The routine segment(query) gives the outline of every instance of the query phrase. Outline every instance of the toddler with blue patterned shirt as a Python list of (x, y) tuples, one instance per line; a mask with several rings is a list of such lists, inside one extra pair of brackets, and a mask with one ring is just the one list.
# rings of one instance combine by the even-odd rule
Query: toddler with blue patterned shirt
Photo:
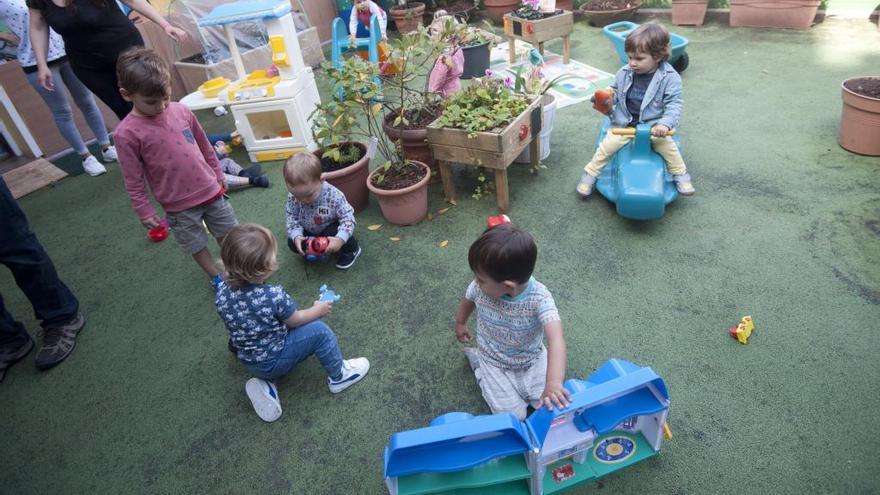
[(298, 309), (296, 303), (281, 286), (266, 284), (266, 280), (277, 268), (277, 245), (274, 235), (265, 227), (254, 224), (241, 224), (230, 230), (222, 242), (221, 255), (226, 271), (226, 278), (217, 282), (215, 303), (219, 314), (229, 333), (230, 347), (244, 366), (254, 377), (247, 381), (245, 389), (259, 417), (268, 423), (277, 420), (282, 412), (277, 389), (274, 382), (287, 374), (311, 355), (315, 355), (328, 375), (328, 387), (332, 393), (339, 393), (363, 378), (369, 370), (369, 361), (365, 358), (344, 360), (334, 332), (319, 318), (330, 313), (333, 303), (317, 300), (308, 309)]
[(456, 314), (455, 335), (461, 343), (473, 340), (466, 323), (473, 311), (477, 311), (477, 349), (466, 348), (465, 353), (478, 381), (483, 396), (493, 413), (511, 412), (520, 420), (525, 419), (528, 407), (565, 407), (572, 398), (563, 386), (566, 364), (566, 346), (560, 318), (551, 293), (546, 287), (532, 277), (537, 255), (537, 248), (530, 234), (507, 223), (487, 229), (470, 248), (467, 259), (476, 278), (469, 286)]

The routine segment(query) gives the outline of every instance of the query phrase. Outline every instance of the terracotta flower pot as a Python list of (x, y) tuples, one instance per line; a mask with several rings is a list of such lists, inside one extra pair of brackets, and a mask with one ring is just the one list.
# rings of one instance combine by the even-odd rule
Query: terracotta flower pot
[(580, 12), (588, 21), (591, 24), (597, 27), (603, 27), (612, 23), (628, 20), (633, 16), (640, 6), (640, 1), (636, 0), (631, 7), (617, 10), (598, 11), (588, 10), (584, 7), (588, 6), (587, 2), (581, 7)]
[(736, 27), (763, 27), (797, 29), (806, 29), (811, 26), (820, 5), (820, 0), (730, 0), (730, 25)]
[[(356, 214), (362, 211), (368, 206), (369, 198), (369, 192), (365, 182), (369, 172), (368, 166), (369, 160), (366, 154), (366, 146), (361, 143), (353, 142), (344, 142), (339, 145), (352, 144), (360, 148), (363, 153), (362, 158), (356, 162), (342, 169), (334, 171), (322, 173), (322, 178), (343, 192), (346, 198), (353, 208)], [(320, 159), (325, 150), (323, 148), (312, 152)]]
[(389, 113), (385, 118), (383, 122), (383, 129), (387, 136), (393, 141), (400, 140), (402, 144), (404, 159), (418, 161), (427, 165), (430, 169), (431, 182), (436, 182), (439, 178), (437, 167), (430, 148), (427, 141), (427, 127), (412, 129), (401, 129), (391, 126), (391, 122), (395, 115), (394, 113)]
[(502, 23), (504, 15), (518, 8), (521, 4), (521, 0), (482, 0), (487, 13), (492, 20), (497, 23)]
[(573, 0), (556, 0), (556, 9), (559, 10), (572, 11), (573, 9)]
[(876, 84), (875, 88), (880, 88), (880, 76), (852, 78), (841, 83), (843, 103), (839, 139), (840, 145), (845, 149), (855, 153), (872, 156), (880, 156), (880, 98), (869, 97), (855, 92), (851, 88), (857, 88), (860, 81), (868, 81)]
[(412, 31), (416, 31), (422, 24), (425, 8), (425, 4), (420, 2), (409, 2), (403, 6), (395, 6), (390, 9), (389, 13), (394, 20), (397, 27), (398, 32), (403, 33), (408, 33)]
[(700, 26), (703, 24), (708, 7), (709, 0), (672, 0), (672, 22), (677, 25), (691, 25)]
[(373, 171), (366, 180), (367, 187), (377, 198), (384, 218), (389, 222), (396, 225), (412, 225), (420, 222), (427, 214), (428, 200), (427, 187), (430, 176), (430, 169), (423, 163), (411, 160), (413, 162), (424, 168), (426, 172), (424, 178), (414, 185), (398, 190), (389, 190), (378, 188), (372, 184), (372, 176), (377, 173), (379, 169)]

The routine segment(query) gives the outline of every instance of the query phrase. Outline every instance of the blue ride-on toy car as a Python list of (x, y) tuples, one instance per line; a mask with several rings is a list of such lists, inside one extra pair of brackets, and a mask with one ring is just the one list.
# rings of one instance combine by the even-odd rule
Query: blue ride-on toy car
[[(622, 64), (628, 64), (628, 57), (625, 50), (625, 40), (628, 35), (640, 26), (639, 24), (627, 21), (616, 22), (603, 27), (603, 34), (611, 40)], [(689, 59), (686, 49), (688, 42), (687, 38), (674, 33), (670, 33), (671, 55), (668, 61), (678, 73), (682, 73), (689, 65)]]
[[(665, 206), (675, 200), (679, 195), (672, 175), (668, 173), (664, 159), (651, 148), (650, 126), (641, 123), (635, 128), (610, 129), (610, 121), (606, 118), (596, 142), (597, 148), (609, 131), (618, 134), (635, 134), (635, 139), (619, 150), (611, 159), (597, 179), (595, 187), (605, 198), (616, 204), (616, 209), (619, 215), (625, 218), (636, 220), (651, 220), (661, 218), (665, 212)], [(672, 136), (678, 146), (679, 137), (677, 133)]]

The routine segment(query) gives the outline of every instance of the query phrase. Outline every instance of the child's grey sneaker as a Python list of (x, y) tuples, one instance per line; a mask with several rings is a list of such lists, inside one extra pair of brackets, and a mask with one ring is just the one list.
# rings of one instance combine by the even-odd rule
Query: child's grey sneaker
[(591, 195), (594, 185), (596, 181), (596, 177), (584, 172), (576, 188), (576, 192), (583, 198), (587, 198)]
[(84, 316), (78, 313), (74, 318), (67, 323), (59, 325), (52, 325), (42, 330), (42, 345), (35, 357), (35, 364), (38, 369), (43, 370), (49, 369), (65, 360), (73, 352), (76, 342), (77, 334), (81, 331), (85, 324)]
[(678, 190), (679, 194), (686, 196), (694, 195), (695, 190), (692, 184), (690, 174), (683, 174), (674, 176), (673, 176), (675, 181), (677, 190)]
[(251, 378), (246, 383), (245, 389), (248, 396), (251, 401), (255, 411), (260, 418), (266, 422), (273, 422), (280, 418), (282, 411), (276, 388), (272, 382), (256, 378)]
[(341, 392), (362, 379), (368, 373), (370, 366), (369, 361), (364, 357), (348, 360), (344, 360), (342, 366), (342, 376), (337, 382), (328, 377), (328, 387), (333, 394)]

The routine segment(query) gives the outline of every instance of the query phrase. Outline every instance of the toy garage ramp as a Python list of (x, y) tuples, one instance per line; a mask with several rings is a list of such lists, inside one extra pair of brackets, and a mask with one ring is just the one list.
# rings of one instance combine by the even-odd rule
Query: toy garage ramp
[(669, 403), (669, 397), (664, 381), (649, 368), (638, 366), (623, 360), (611, 359), (585, 380), (569, 380), (564, 384), (572, 394), (572, 402), (566, 409), (549, 411), (542, 407), (525, 421), (540, 449), (534, 464), (536, 470), (532, 483), (532, 493), (550, 494), (568, 490), (579, 484), (591, 481), (656, 455), (659, 451)]
[(464, 495), (528, 495), (530, 474), (526, 458), (531, 446), (526, 426), (509, 413), (492, 415), (475, 416), (460, 411), (439, 416), (428, 427), (394, 434), (385, 450), (385, 480), (391, 495), (449, 494)]

